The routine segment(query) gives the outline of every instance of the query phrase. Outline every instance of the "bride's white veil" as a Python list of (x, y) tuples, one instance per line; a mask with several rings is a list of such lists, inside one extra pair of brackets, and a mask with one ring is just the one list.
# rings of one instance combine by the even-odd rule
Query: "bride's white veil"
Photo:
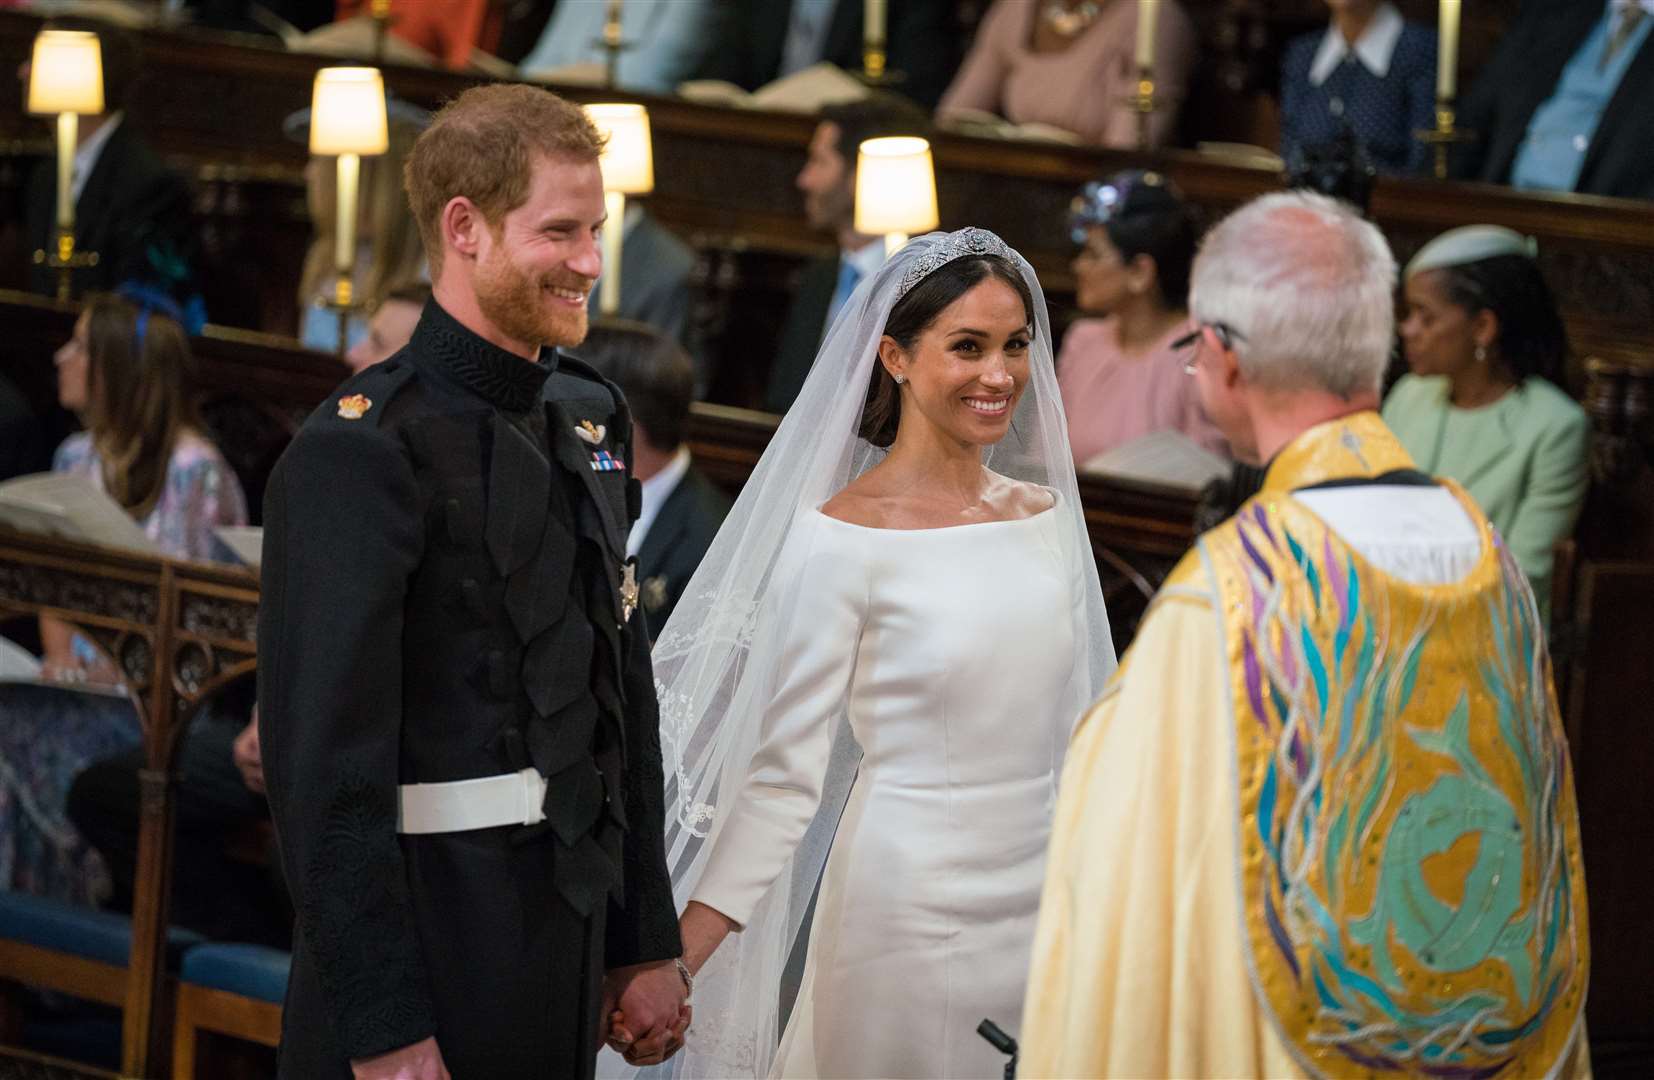
[[(922, 278), (954, 258), (986, 254), (1002, 256), (1020, 272), (1035, 302), (1030, 379), (1007, 437), (984, 456), (995, 472), (1055, 490), (1063, 538), (1084, 588), (1072, 600), (1077, 665), (1065, 706), (1076, 720), (1100, 692), (1116, 661), (1079, 497), (1055, 375), (1049, 317), (1033, 268), (994, 234), (971, 228), (915, 238), (860, 284), (832, 324), (799, 397), (781, 423), (653, 649), (666, 789), (667, 857), (679, 911), (692, 898), (728, 807), (733, 806), (758, 746), (763, 715), (776, 683), (778, 654), (779, 587), (769, 600), (773, 574), (795, 519), (820, 506), (885, 455), (857, 435), (877, 348), (893, 305)], [(696, 978), (694, 1022), (685, 1049), (652, 1074), (689, 1077), (763, 1077), (778, 1047), (781, 975), (797, 938), (861, 758), (843, 712), (823, 719), (835, 730), (820, 808), (801, 843), (742, 931), (727, 938)], [(635, 1073), (607, 1049), (598, 1064), (604, 1077)]]

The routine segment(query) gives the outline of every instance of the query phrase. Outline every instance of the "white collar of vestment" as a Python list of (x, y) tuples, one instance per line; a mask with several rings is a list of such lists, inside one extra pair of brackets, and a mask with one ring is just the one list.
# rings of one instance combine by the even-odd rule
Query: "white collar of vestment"
[(1387, 75), (1394, 51), (1404, 28), (1404, 19), (1392, 4), (1384, 3), (1377, 10), (1352, 49), (1335, 25), (1329, 25), (1311, 65), (1309, 79), (1312, 85), (1320, 86), (1352, 51), (1366, 69), (1376, 77), (1382, 78)]

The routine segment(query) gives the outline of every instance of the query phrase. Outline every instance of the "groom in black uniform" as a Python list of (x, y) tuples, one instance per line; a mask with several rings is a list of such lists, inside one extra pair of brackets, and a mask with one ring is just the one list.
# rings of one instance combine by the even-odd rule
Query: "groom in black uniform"
[(626, 407), (616, 388), (555, 348), (579, 343), (586, 331), (586, 297), (601, 268), (597, 243), (604, 216), (599, 135), (580, 109), (536, 87), (497, 84), (468, 90), (443, 110), (410, 153), (405, 178), (434, 281), (434, 295), (406, 349), (349, 380), (305, 423), (273, 474), (267, 494), (258, 680), (269, 802), (298, 916), (279, 1072), (291, 1080), (590, 1077), (613, 1009), (622, 1010), (638, 1064), (677, 1050), (687, 1023), (687, 985), (663, 846), (663, 791), (656, 701), (627, 530), (639, 510)]

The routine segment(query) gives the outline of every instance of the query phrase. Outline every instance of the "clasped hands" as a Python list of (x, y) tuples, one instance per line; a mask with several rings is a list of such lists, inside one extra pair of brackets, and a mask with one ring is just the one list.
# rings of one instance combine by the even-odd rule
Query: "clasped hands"
[(692, 1016), (686, 986), (677, 969), (675, 961), (667, 961), (616, 969), (609, 973), (605, 982), (603, 1013), (605, 1041), (631, 1065), (644, 1066), (659, 1064), (683, 1048)]

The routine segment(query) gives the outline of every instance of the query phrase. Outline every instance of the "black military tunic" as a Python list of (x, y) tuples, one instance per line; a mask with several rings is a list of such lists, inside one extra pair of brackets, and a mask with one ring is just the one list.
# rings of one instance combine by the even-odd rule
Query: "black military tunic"
[[(349, 1076), (348, 1062), (435, 1036), (455, 1080), (589, 1076), (598, 1045), (600, 986), (605, 969), (678, 956), (680, 947), (663, 848), (663, 796), (657, 709), (641, 613), (630, 609), (624, 543), (639, 497), (630, 475), (630, 420), (617, 390), (577, 362), (548, 350), (532, 364), (473, 334), (431, 302), (406, 350), (346, 382), (304, 425), (273, 473), (266, 498), (259, 678), (262, 739), (273, 818), (298, 917), (281, 1052), (281, 1075), (299, 1080)], [(532, 764), (548, 779), (543, 823), (429, 835), (397, 835), (397, 784), (455, 781), (515, 772)]]

